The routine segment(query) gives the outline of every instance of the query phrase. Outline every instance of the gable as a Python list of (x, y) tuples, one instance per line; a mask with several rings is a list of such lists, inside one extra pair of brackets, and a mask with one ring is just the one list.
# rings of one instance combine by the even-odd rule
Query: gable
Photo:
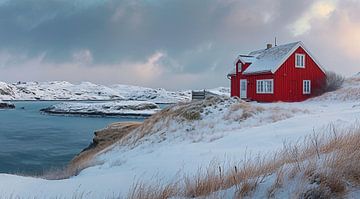
[[(306, 56), (309, 56), (310, 58), (323, 73), (326, 74), (326, 72), (325, 70), (315, 58), (307, 49), (303, 44), (302, 42), (299, 42), (299, 45), (295, 46), (293, 50), (292, 48), (292, 52), (291, 50), (288, 55), (286, 55), (279, 65), (271, 72), (274, 73), (283, 65), (285, 61), (287, 61), (290, 57), (291, 56), (300, 48), (305, 52)], [(295, 62), (294, 60), (294, 64), (295, 66)]]

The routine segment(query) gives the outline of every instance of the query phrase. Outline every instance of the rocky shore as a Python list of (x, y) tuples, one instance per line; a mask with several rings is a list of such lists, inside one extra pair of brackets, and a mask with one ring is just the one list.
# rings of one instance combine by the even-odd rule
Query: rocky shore
[(0, 109), (14, 109), (15, 107), (15, 105), (9, 102), (5, 102), (0, 100)]
[(133, 130), (138, 127), (143, 123), (140, 122), (121, 122), (117, 123), (114, 123), (104, 129), (96, 131), (94, 134), (93, 142), (86, 148), (76, 156), (73, 159), (68, 166), (68, 172), (67, 170), (68, 175), (76, 175), (82, 170), (87, 167), (91, 166), (93, 158), (97, 153), (101, 151), (115, 143), (128, 134)]

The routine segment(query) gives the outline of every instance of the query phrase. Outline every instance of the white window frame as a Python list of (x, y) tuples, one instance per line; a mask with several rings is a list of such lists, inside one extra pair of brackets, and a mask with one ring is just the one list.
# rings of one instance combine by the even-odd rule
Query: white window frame
[(237, 65), (238, 72), (242, 72), (242, 69), (241, 71), (242, 67), (242, 63), (240, 61)]
[[(305, 68), (306, 62), (305, 54), (296, 53), (295, 56), (295, 67), (298, 68)], [(298, 58), (300, 58), (299, 62), (298, 63)]]
[(274, 92), (274, 80), (272, 79), (264, 79), (260, 80), (256, 80), (256, 93), (261, 94), (273, 94)]
[(303, 94), (311, 94), (311, 80), (303, 80)]

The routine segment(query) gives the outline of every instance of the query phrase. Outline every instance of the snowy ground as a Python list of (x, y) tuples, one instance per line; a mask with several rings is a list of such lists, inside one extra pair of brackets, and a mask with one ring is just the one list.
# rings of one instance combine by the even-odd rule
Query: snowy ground
[[(245, 103), (234, 99), (221, 101), (209, 104), (202, 110), (199, 118), (190, 111), (192, 107), (187, 107), (188, 113), (178, 113), (185, 118), (168, 116), (161, 120), (154, 120), (154, 125), (148, 128), (149, 132), (143, 136), (141, 129), (135, 132), (123, 142), (114, 145), (99, 155), (95, 161), (96, 165), (84, 170), (78, 175), (69, 179), (52, 181), (42, 179), (3, 174), (0, 175), (0, 192), (2, 196), (12, 196), (44, 198), (53, 197), (63, 197), (70, 198), (77, 194), (87, 198), (101, 198), (105, 196), (111, 197), (120, 194), (126, 195), (133, 184), (140, 180), (149, 183), (154, 183), (154, 179), (171, 180), (184, 174), (189, 174), (197, 172), (199, 167), (206, 167), (212, 161), (224, 162), (228, 161), (239, 162), (244, 159), (245, 155), (258, 154), (269, 154), (283, 147), (284, 141), (295, 141), (315, 132), (322, 132), (330, 123), (339, 128), (359, 122), (360, 116), (360, 102), (349, 97), (345, 98), (348, 87), (335, 92), (326, 94), (330, 98), (322, 96), (318, 98), (299, 103)], [(360, 85), (352, 85), (353, 92), (360, 90)]]
[(94, 115), (105, 116), (103, 115), (112, 116), (116, 115), (125, 116), (137, 116), (144, 117), (152, 115), (160, 110), (160, 107), (156, 104), (152, 102), (140, 101), (113, 101), (109, 102), (94, 102), (90, 103), (74, 102), (66, 102), (53, 105), (47, 108), (40, 110), (47, 113), (56, 114), (84, 115)]

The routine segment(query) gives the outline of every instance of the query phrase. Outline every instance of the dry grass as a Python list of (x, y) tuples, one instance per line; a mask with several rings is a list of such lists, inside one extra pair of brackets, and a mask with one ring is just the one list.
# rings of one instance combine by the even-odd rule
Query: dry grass
[(320, 94), (324, 93), (324, 94), (316, 98), (313, 99), (316, 100), (338, 100), (345, 101), (358, 100), (360, 97), (360, 89), (359, 84), (360, 80), (360, 76), (356, 77), (348, 78), (343, 80), (339, 80), (343, 86), (340, 86), (335, 89), (334, 88), (332, 92), (325, 92), (327, 93), (321, 92)]
[[(229, 108), (228, 114), (224, 116), (225, 121), (226, 120), (243, 121), (249, 118), (255, 116), (253, 115), (259, 114), (264, 111), (265, 111), (265, 108), (258, 106), (250, 105), (252, 104), (242, 101), (241, 101), (238, 103), (232, 104)], [(240, 111), (240, 115), (239, 113)]]
[[(208, 107), (215, 107), (224, 104), (228, 103), (230, 101), (233, 103), (241, 102), (241, 100), (234, 98), (230, 98), (222, 96), (213, 96), (205, 98), (207, 99), (205, 100), (188, 102), (184, 103), (179, 103), (175, 105), (165, 108), (161, 111), (153, 115), (142, 123), (142, 125), (137, 128), (127, 136), (120, 140), (119, 144), (129, 146), (136, 146), (140, 140), (147, 136), (154, 134), (163, 130), (170, 126), (172, 122), (177, 121), (183, 123), (196, 121), (202, 119), (202, 115), (210, 114)], [(112, 149), (109, 148), (103, 152), (105, 152)]]
[[(354, 126), (347, 130), (342, 130), (339, 134), (331, 124), (323, 135), (316, 134), (307, 137), (303, 140), (293, 144), (284, 143), (284, 148), (269, 158), (258, 156), (254, 158), (246, 157), (244, 161), (233, 167), (223, 167), (216, 163), (212, 162), (208, 168), (204, 170), (199, 169), (194, 176), (186, 176), (182, 179), (182, 183), (171, 184), (168, 186), (149, 186), (142, 184), (140, 188), (133, 189), (131, 193), (137, 196), (152, 193), (151, 198), (163, 198), (163, 192), (170, 193), (165, 196), (181, 196), (186, 198), (207, 197), (212, 197), (220, 191), (235, 187), (234, 198), (239, 198), (250, 197), (257, 190), (259, 185), (270, 175), (276, 175), (275, 179), (271, 186), (267, 187), (267, 198), (274, 198), (277, 191), (286, 186), (285, 181), (299, 180), (296, 197), (305, 198), (329, 198), (344, 197), (348, 191), (347, 188), (350, 185), (360, 188), (360, 130), (359, 126)], [(310, 184), (317, 185), (308, 188)]]
[(167, 199), (171, 197), (175, 196), (179, 194), (179, 188), (178, 184), (174, 183), (169, 183), (164, 186), (160, 183), (154, 183), (151, 185), (146, 185), (140, 182), (138, 182), (134, 184), (130, 190), (131, 190), (128, 194), (127, 199)]

